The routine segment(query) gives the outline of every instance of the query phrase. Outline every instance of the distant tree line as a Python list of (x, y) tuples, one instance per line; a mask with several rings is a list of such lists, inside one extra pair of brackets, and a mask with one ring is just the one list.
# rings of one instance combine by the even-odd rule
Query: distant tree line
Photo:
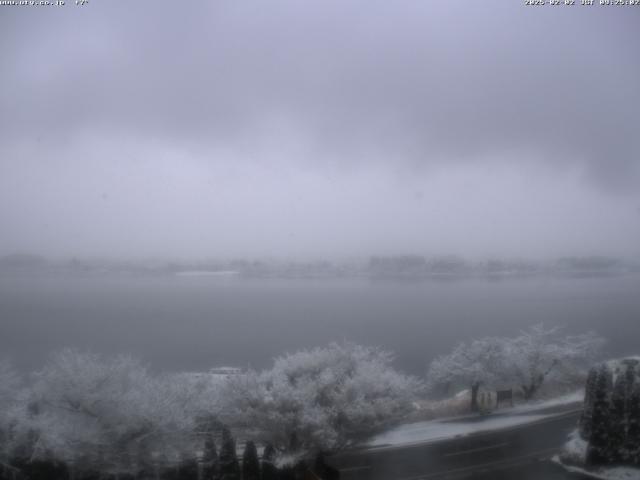
[(640, 264), (601, 256), (582, 256), (564, 257), (543, 262), (534, 260), (493, 258), (475, 261), (454, 255), (425, 256), (412, 254), (379, 256), (372, 256), (366, 261), (337, 262), (325, 260), (303, 262), (299, 261), (281, 261), (252, 259), (183, 261), (114, 261), (76, 258), (60, 261), (53, 261), (36, 255), (24, 254), (0, 256), (0, 275), (32, 274), (71, 275), (168, 275), (202, 273), (217, 273), (236, 274), (251, 277), (314, 278), (330, 278), (370, 276), (396, 278), (449, 277), (473, 275), (479, 276), (527, 275), (548, 273), (574, 276), (606, 275), (640, 270)]

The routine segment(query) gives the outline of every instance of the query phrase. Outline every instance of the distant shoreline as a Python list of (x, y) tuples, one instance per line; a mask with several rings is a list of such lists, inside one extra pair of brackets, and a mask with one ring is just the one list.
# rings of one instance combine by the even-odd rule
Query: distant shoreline
[(215, 276), (235, 276), (240, 274), (240, 271), (230, 270), (211, 271), (205, 270), (188, 270), (184, 271), (179, 271), (175, 273), (175, 276), (182, 277)]

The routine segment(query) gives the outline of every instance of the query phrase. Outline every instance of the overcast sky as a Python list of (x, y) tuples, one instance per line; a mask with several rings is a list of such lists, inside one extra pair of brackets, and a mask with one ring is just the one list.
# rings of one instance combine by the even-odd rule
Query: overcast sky
[(184, 258), (245, 256), (326, 257), (397, 253), (538, 257), (574, 254), (640, 256), (640, 7), (524, 7), (523, 2), (339, 1), (229, 1), (191, 2), (92, 0), (82, 8), (68, 0), (66, 7), (0, 6), (0, 254), (30, 252), (53, 256), (170, 257)]

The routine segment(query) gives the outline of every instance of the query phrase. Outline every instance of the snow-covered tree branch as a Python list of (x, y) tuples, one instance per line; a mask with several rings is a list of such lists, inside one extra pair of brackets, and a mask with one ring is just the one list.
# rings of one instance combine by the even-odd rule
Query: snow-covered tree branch
[(25, 392), (22, 385), (21, 379), (8, 361), (2, 360), (0, 363), (0, 469), (3, 466), (8, 466), (10, 457), (13, 449), (18, 441), (17, 434), (17, 427), (20, 423), (24, 424), (25, 412)]
[(421, 385), (417, 379), (397, 372), (391, 365), (392, 357), (387, 351), (345, 342), (331, 344), (327, 347), (305, 350), (278, 358), (272, 369), (260, 373), (254, 372), (230, 382), (228, 397), (235, 413), (235, 421), (257, 428), (256, 437), (272, 444), (281, 451), (292, 452), (303, 451), (334, 450), (342, 448), (379, 431), (401, 418), (412, 410), (412, 402)]
[(152, 376), (144, 365), (134, 358), (123, 355), (108, 357), (68, 349), (55, 354), (47, 365), (35, 375), (32, 403), (35, 407), (30, 423), (31, 428), (38, 433), (38, 441), (34, 448), (33, 457), (56, 457), (81, 470), (94, 470), (117, 473), (136, 471), (152, 462), (153, 454), (175, 455), (181, 450), (191, 448), (190, 435), (194, 431), (195, 412), (191, 405), (192, 393), (187, 384), (180, 384), (176, 378)]
[(471, 389), (471, 403), (470, 407), (472, 411), (477, 411), (479, 407), (477, 399), (480, 386), (484, 384), (492, 386), (501, 381), (505, 380), (506, 374), (504, 362), (505, 356), (505, 349), (504, 339), (493, 337), (489, 337), (466, 343), (459, 343), (450, 354), (440, 356), (431, 362), (427, 374), (428, 385), (432, 390), (453, 387), (466, 387)]
[(511, 374), (523, 392), (525, 399), (530, 399), (535, 395), (545, 381), (551, 378), (559, 379), (569, 377), (581, 371), (585, 371), (588, 366), (597, 356), (604, 343), (604, 339), (593, 332), (577, 335), (564, 335), (561, 327), (553, 327), (547, 328), (542, 324), (538, 324), (524, 331), (517, 337), (505, 340), (506, 365), (511, 370)]
[(552, 378), (558, 380), (571, 377), (585, 371), (591, 361), (595, 359), (604, 342), (602, 338), (593, 332), (577, 335), (563, 335), (560, 327), (547, 328), (540, 324), (532, 327), (515, 337), (488, 337), (457, 345), (451, 353), (438, 357), (430, 364), (427, 375), (428, 384), (433, 389), (451, 386), (471, 388), (471, 411), (478, 411), (477, 395), (481, 384), (493, 388), (499, 386), (520, 388), (525, 399), (531, 399), (546, 381)]

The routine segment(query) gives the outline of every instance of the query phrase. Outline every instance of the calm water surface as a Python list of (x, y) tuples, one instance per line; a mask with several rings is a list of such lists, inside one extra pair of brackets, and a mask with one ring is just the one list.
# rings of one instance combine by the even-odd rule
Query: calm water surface
[(436, 355), (447, 352), (456, 342), (486, 335), (511, 335), (528, 326), (540, 322), (565, 325), (570, 332), (595, 330), (609, 339), (609, 350), (612, 355), (640, 352), (640, 275), (608, 278), (536, 278), (493, 281), (486, 280), (430, 281), (409, 283), (383, 282), (364, 279), (338, 280), (285, 280), (199, 277), (115, 278), (100, 277), (50, 278), (0, 278), (0, 352), (13, 358), (18, 367), (31, 368), (41, 365), (50, 351), (66, 346), (72, 346), (107, 352), (133, 352), (161, 370), (201, 370), (217, 365), (235, 365), (268, 366), (273, 357), (283, 352), (343, 339), (382, 346), (397, 353), (397, 366), (415, 374), (424, 374), (426, 364)]

